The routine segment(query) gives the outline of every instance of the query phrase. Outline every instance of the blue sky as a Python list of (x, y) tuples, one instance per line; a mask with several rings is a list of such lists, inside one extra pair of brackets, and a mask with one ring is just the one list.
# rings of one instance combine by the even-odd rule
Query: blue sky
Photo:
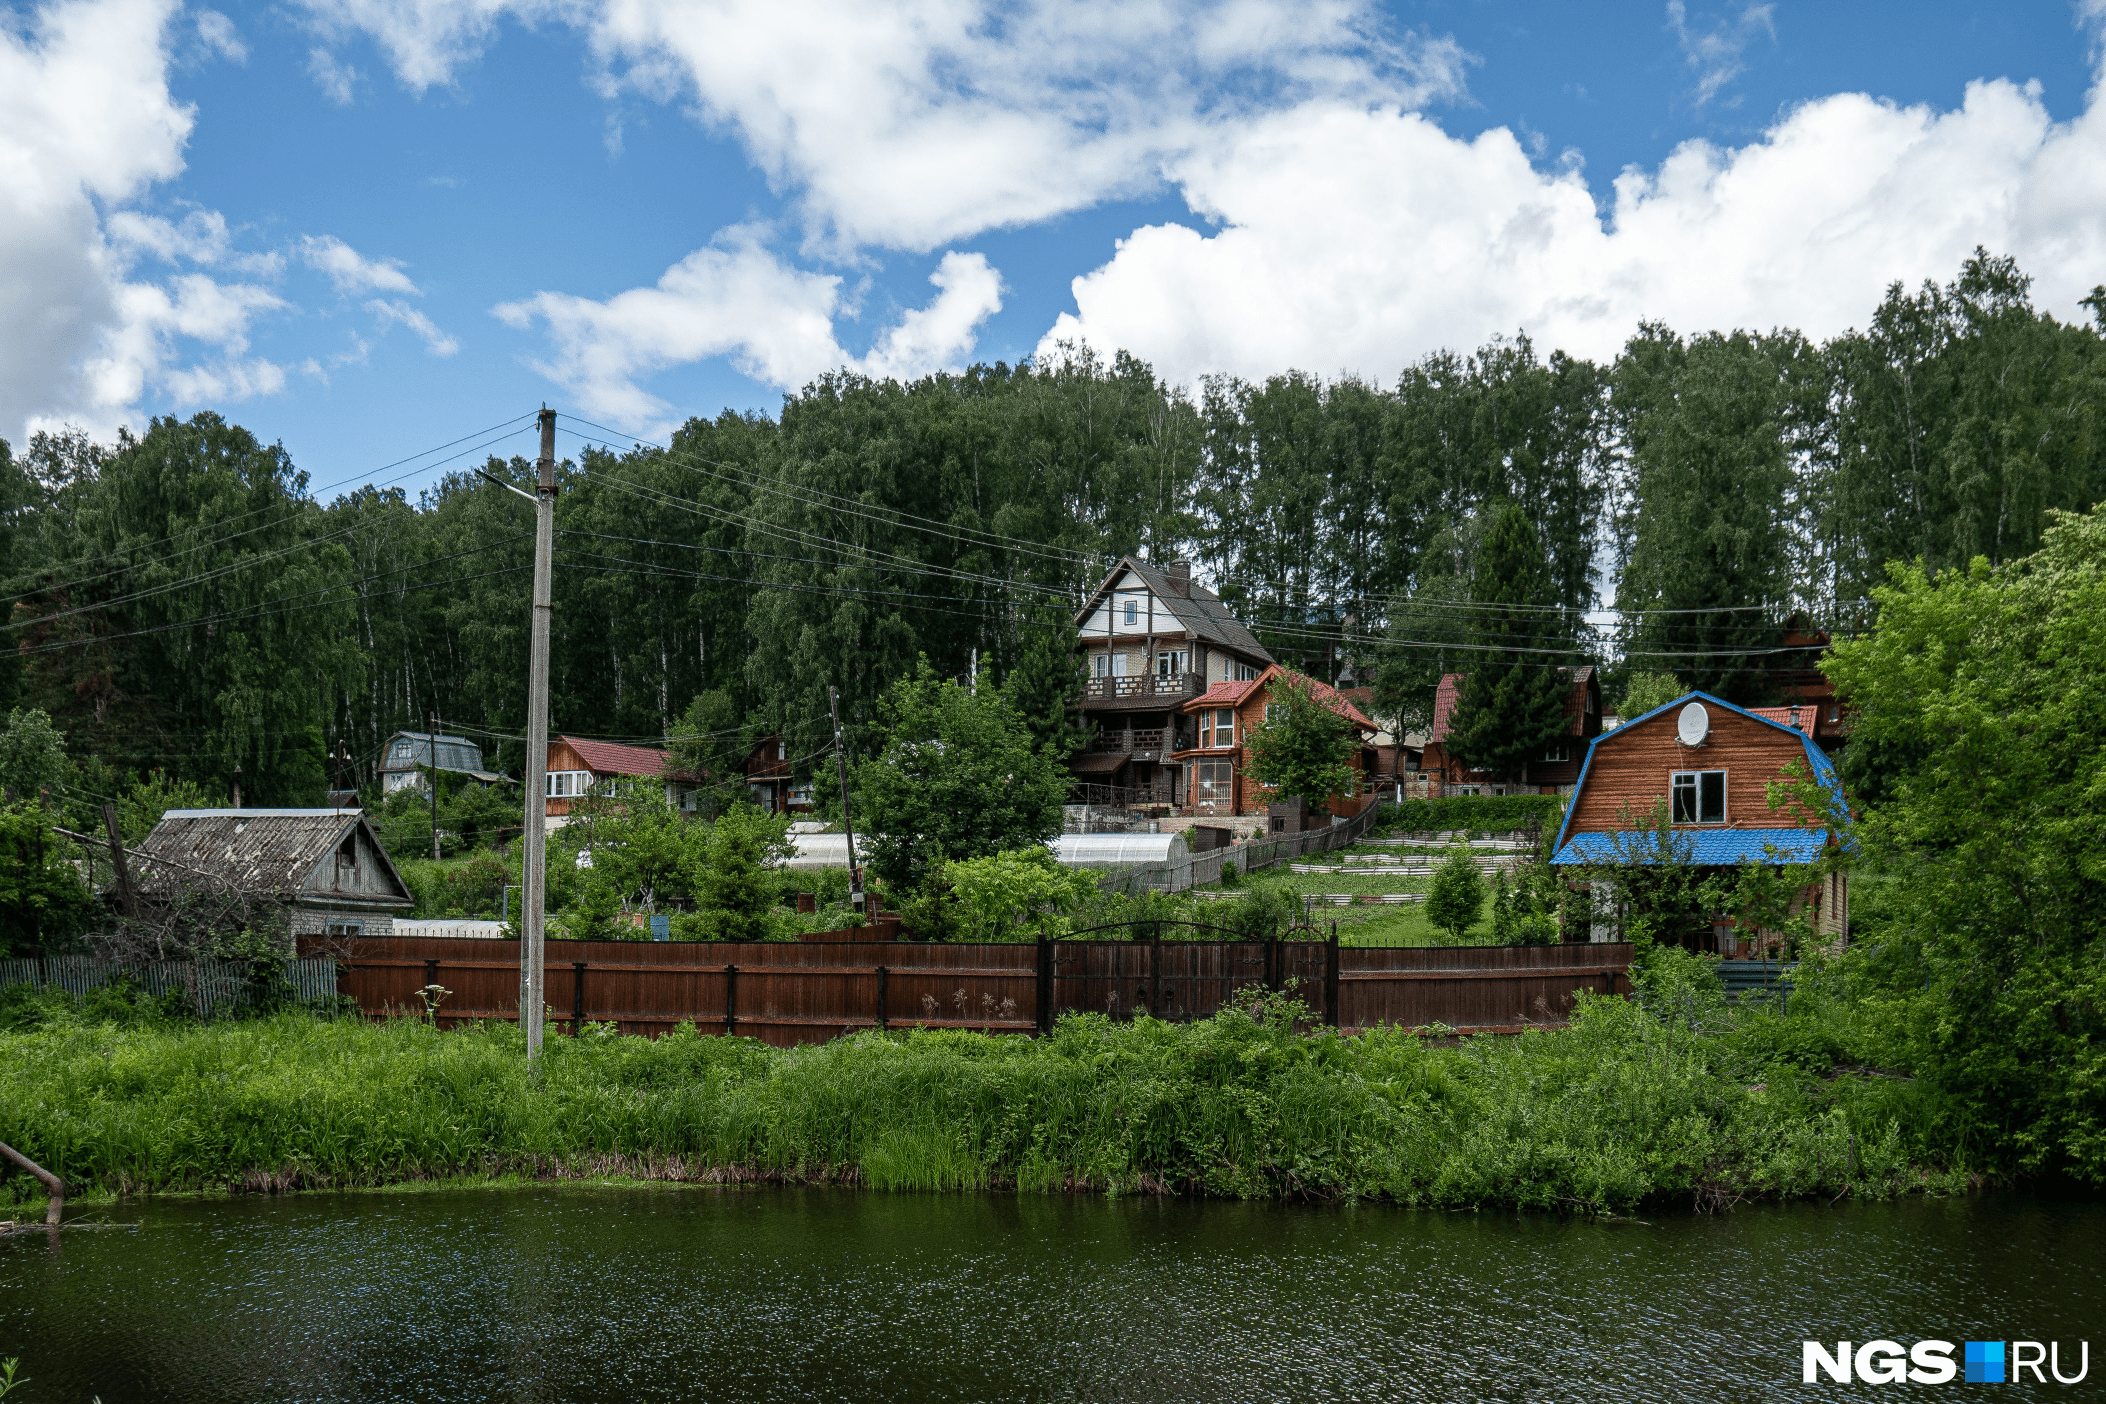
[(784, 390), (841, 361), (896, 375), (1041, 353), (1061, 337), (1135, 351), (1183, 384), (1211, 371), (1257, 376), (1294, 367), (1390, 380), (1411, 358), (1518, 330), (1585, 354), (1608, 355), (1643, 315), (1685, 327), (1792, 324), (1821, 336), (1862, 321), (1888, 280), (1949, 277), (1974, 243), (2017, 253), (2059, 315), (2106, 273), (2106, 113), (2093, 115), (2098, 5), (1529, 4), (1250, 1), (1235, 8), (1074, 0), (1057, 8), (583, 0), (313, 0), (183, 9), (164, 0), (61, 0), (14, 8), (0, 50), (0, 261), (0, 437), (72, 421), (102, 436), (154, 414), (213, 408), (284, 444), (317, 485), (367, 480), (381, 465), (547, 403), (632, 432), (656, 434), (688, 415), (777, 407)]

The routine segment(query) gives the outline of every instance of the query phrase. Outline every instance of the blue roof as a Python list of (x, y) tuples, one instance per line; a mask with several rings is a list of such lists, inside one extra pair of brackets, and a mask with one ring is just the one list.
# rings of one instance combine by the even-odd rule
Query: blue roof
[[(1734, 866), (1744, 861), (1808, 864), (1818, 860), (1829, 838), (1826, 829), (1787, 828), (1773, 829), (1704, 828), (1672, 830), (1672, 840), (1679, 849), (1686, 843), (1686, 861), (1699, 866)], [(1652, 830), (1580, 833), (1559, 848), (1550, 861), (1556, 865), (1620, 862), (1650, 852), (1655, 840)], [(1659, 861), (1655, 855), (1636, 859), (1644, 863)], [(1622, 839), (1622, 857), (1617, 850)]]
[[(1558, 864), (1616, 860), (1607, 834), (1570, 834), (1572, 818), (1592, 767), (1597, 749), (1627, 732), (1635, 724), (1696, 701), (1715, 706), (1791, 736), (1800, 743), (1811, 775), (1829, 792), (1837, 809), (1848, 811), (1843, 786), (1833, 761), (1807, 734), (1707, 693), (1694, 690), (1592, 739), (1557, 836), (1552, 862)], [(1830, 831), (1823, 827), (1810, 829), (1677, 829), (1697, 841), (1697, 856), (1691, 860), (1700, 864), (1737, 864), (1744, 857), (1763, 860), (1766, 842), (1789, 854), (1806, 854), (1785, 861), (1808, 862), (1825, 846)]]

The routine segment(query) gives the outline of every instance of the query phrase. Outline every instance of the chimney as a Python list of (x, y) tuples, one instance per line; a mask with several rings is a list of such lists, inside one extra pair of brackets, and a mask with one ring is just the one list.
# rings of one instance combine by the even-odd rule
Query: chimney
[(1171, 592), (1183, 598), (1190, 598), (1191, 590), (1191, 567), (1189, 562), (1180, 560), (1169, 563), (1162, 568), (1162, 573), (1166, 583)]
[(1800, 705), (1795, 702), (1791, 705), (1789, 714), (1791, 727), (1795, 730), (1800, 729)]

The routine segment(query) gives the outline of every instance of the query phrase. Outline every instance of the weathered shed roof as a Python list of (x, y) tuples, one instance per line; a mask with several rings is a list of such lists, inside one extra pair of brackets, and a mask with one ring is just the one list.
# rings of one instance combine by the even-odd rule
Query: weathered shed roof
[(408, 907), (415, 901), (360, 809), (228, 809), (168, 810), (135, 851), (143, 857), (136, 886), (146, 896), (187, 886), (200, 877), (218, 879), (245, 893), (294, 897), (310, 886), (317, 866), (332, 858), (348, 834), (361, 833), (363, 850), (375, 855), (395, 891), (393, 896), (366, 894), (365, 900)]

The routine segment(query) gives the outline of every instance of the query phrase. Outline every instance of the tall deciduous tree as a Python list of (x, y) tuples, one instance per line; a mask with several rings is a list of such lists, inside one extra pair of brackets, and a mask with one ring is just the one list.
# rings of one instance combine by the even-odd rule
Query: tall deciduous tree
[(868, 835), (869, 867), (887, 884), (901, 890), (916, 888), (931, 865), (943, 859), (970, 859), (1045, 842), (1060, 831), (1067, 776), (1057, 757), (1032, 745), (1032, 737), (1000, 688), (968, 690), (935, 675), (925, 659), (915, 673), (896, 682), (883, 699), (881, 721), (886, 738), (882, 753), (856, 767), (855, 780), (858, 827)]

